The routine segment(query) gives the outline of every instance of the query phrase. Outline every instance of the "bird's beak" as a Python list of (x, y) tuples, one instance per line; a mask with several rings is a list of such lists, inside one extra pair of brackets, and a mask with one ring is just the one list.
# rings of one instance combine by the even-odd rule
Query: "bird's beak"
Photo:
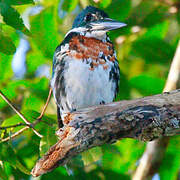
[(124, 23), (119, 22), (115, 20), (108, 18), (104, 18), (104, 19), (96, 21), (90, 23), (89, 25), (91, 28), (91, 30), (98, 31), (108, 31), (121, 28), (122, 27), (126, 26), (126, 24)]

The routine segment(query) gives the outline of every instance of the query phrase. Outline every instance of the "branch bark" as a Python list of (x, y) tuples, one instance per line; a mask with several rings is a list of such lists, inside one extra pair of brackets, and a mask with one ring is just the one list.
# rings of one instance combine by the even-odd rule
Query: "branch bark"
[(101, 145), (107, 143), (113, 143), (119, 139), (124, 138), (131, 138), (138, 139), (144, 141), (150, 141), (156, 138), (164, 136), (170, 136), (175, 135), (180, 133), (180, 89), (168, 93), (164, 93), (159, 95), (151, 96), (139, 99), (127, 101), (121, 101), (105, 105), (95, 106), (89, 108), (83, 109), (80, 111), (69, 114), (67, 114), (66, 119), (66, 125), (57, 132), (57, 134), (60, 138), (58, 142), (53, 146), (50, 149), (36, 164), (31, 173), (34, 176), (38, 176), (52, 170), (60, 165), (66, 164), (69, 159), (81, 152), (93, 147)]

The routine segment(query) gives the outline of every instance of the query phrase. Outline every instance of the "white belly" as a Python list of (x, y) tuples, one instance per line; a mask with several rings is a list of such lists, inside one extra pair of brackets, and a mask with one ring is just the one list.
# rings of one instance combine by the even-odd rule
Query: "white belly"
[[(71, 60), (67, 60), (68, 63), (66, 71), (64, 74), (65, 85), (66, 99), (64, 99), (68, 105), (71, 110), (76, 109), (84, 108), (89, 106), (98, 105), (101, 103), (108, 103), (113, 101), (115, 94), (115, 90), (116, 86), (113, 82), (109, 80), (109, 74), (111, 67), (113, 64), (112, 62), (108, 62), (107, 64), (109, 68), (105, 70), (104, 71), (103, 66), (100, 65), (93, 70), (89, 70), (90, 66), (84, 62), (80, 60)], [(66, 111), (66, 109), (63, 110)]]

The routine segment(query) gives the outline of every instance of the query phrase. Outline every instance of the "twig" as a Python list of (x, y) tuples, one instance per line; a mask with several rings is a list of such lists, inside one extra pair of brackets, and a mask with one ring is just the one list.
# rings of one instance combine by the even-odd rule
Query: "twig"
[(46, 101), (46, 104), (44, 106), (42, 111), (40, 115), (37, 119), (40, 120), (43, 116), (49, 103), (51, 96), (52, 92), (52, 88), (50, 88), (49, 91), (48, 97)]
[(3, 94), (1, 90), (0, 91), (0, 95), (3, 99), (6, 103), (7, 101), (7, 103), (13, 110), (16, 114), (18, 114), (19, 117), (26, 123), (28, 127), (27, 128), (31, 127), (35, 134), (41, 138), (44, 137), (34, 129), (34, 124), (29, 122), (20, 111), (15, 108), (7, 97)]
[(101, 145), (107, 143), (113, 143), (119, 139), (126, 138), (133, 138), (145, 141), (150, 141), (156, 138), (163, 136), (168, 136), (175, 135), (180, 133), (180, 89), (172, 92), (143, 98), (134, 100), (116, 102), (104, 105), (95, 106), (83, 109), (81, 111), (77, 111), (67, 115), (66, 118), (66, 123), (63, 128), (59, 129), (57, 133), (60, 139), (55, 145), (51, 147), (47, 154), (42, 157), (36, 164), (32, 171), (32, 176), (38, 176), (52, 170), (60, 165), (64, 165), (70, 159), (74, 156), (81, 152), (93, 147)]
[(6, 138), (2, 139), (0, 139), (0, 142), (5, 142), (11, 140), (9, 139), (14, 139), (14, 138), (22, 133), (26, 130), (29, 129), (29, 126), (27, 126), (23, 128), (18, 131), (12, 135)]
[[(153, 176), (158, 170), (164, 156), (166, 149), (167, 146), (169, 142), (169, 138), (165, 137), (163, 137), (159, 139), (148, 143), (144, 152), (140, 160), (140, 162), (137, 168), (135, 174), (134, 172), (133, 180), (141, 180), (146, 179)], [(176, 51), (175, 55), (171, 64), (171, 65), (166, 83), (163, 92), (168, 92), (172, 90), (176, 89), (176, 85), (178, 81), (180, 73), (180, 40), (179, 42)]]
[(1, 90), (0, 91), (0, 95), (7, 104), (12, 108), (15, 113), (19, 115), (19, 116), (26, 124), (30, 125), (32, 123), (28, 122), (28, 120), (26, 120), (26, 118), (15, 108), (7, 97), (3, 94)]

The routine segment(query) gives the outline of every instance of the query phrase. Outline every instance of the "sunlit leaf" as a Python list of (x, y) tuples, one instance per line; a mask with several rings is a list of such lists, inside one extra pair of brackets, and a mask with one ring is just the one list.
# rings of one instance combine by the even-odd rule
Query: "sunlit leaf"
[[(151, 37), (164, 38), (168, 31), (169, 27), (169, 23), (168, 21), (164, 21), (160, 23), (155, 25), (156, 26), (153, 26), (146, 30), (148, 31), (142, 36), (144, 37), (148, 38), (147, 37), (153, 38)], [(140, 38), (142, 38), (141, 36)]]
[(1, 66), (0, 71), (0, 78), (1, 76), (0, 82), (0, 86), (2, 89), (1, 84), (3, 82), (7, 82), (7, 80), (13, 76), (12, 67), (11, 69), (11, 64), (12, 56), (9, 56), (5, 54), (1, 53), (0, 54), (0, 68)]
[[(19, 95), (18, 92), (23, 92), (23, 89), (28, 87), (30, 85), (28, 81), (22, 80), (15, 80), (17, 81), (13, 80), (15, 81), (11, 81), (1, 89), (1, 90), (6, 97), (10, 100), (12, 101), (13, 100)], [(0, 108), (4, 108), (3, 107), (8, 105), (1, 97), (0, 99)], [(6, 67), (3, 69), (6, 70)], [(10, 70), (9, 73), (11, 72)], [(5, 85), (5, 80), (4, 83)], [(1, 65), (1, 61), (0, 63)]]
[(161, 93), (163, 89), (165, 82), (166, 81), (157, 77), (153, 77), (149, 75), (145, 74), (141, 74), (141, 75), (136, 76), (130, 79), (130, 83), (132, 87), (137, 89), (139, 91), (144, 95), (151, 95)]
[(27, 63), (27, 76), (31, 76), (31, 77), (35, 76), (35, 74), (39, 66), (43, 65), (47, 63), (49, 59), (44, 57), (42, 53), (41, 52), (36, 50), (37, 49), (33, 49), (33, 51), (31, 51), (31, 52), (27, 54), (26, 65)]
[(55, 21), (55, 17), (53, 15), (54, 8), (52, 7), (51, 7), (44, 10), (39, 14), (36, 16), (32, 18), (31, 25), (31, 30), (33, 35), (33, 39), (39, 49), (42, 51), (43, 55), (51, 59), (53, 58), (53, 56), (55, 49), (58, 45), (60, 43), (58, 40), (58, 34), (56, 25)]

